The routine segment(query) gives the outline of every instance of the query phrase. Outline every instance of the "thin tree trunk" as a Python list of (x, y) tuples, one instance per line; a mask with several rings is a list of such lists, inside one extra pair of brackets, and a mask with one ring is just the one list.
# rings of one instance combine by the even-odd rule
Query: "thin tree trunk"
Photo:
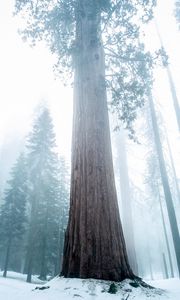
[(23, 269), (23, 274), (27, 274), (28, 264), (29, 259), (28, 256), (29, 255), (29, 251), (26, 251), (25, 256), (24, 264)]
[(45, 237), (46, 233), (46, 231), (43, 235), (42, 240), (42, 245), (41, 260), (40, 274), (39, 278), (42, 280), (46, 280), (47, 273), (46, 262), (46, 235)]
[(174, 178), (176, 189), (178, 200), (180, 204), (180, 193), (179, 186), (177, 178), (176, 169), (175, 171), (174, 161), (172, 155), (172, 153), (169, 141), (167, 134), (166, 133), (166, 138), (169, 152), (171, 164), (173, 172)]
[(176, 119), (179, 131), (180, 131), (180, 109), (179, 102), (177, 96), (176, 90), (173, 78), (169, 66), (167, 66), (166, 69), (167, 69), (167, 73), (169, 81), (170, 89), (171, 89), (171, 93), (173, 101), (174, 108), (176, 117)]
[(56, 275), (60, 274), (62, 268), (61, 266), (62, 264), (60, 252), (61, 250), (59, 249), (62, 249), (60, 242), (60, 240), (58, 241), (58, 245), (59, 247), (58, 252), (55, 258), (54, 263), (54, 276), (58, 276)]
[(169, 278), (168, 274), (168, 270), (167, 265), (166, 258), (164, 253), (162, 253), (163, 262), (164, 266), (165, 276), (166, 279)]
[(62, 260), (63, 252), (64, 236), (63, 237), (64, 233), (64, 232), (62, 228), (60, 227), (58, 239), (58, 249), (54, 264), (54, 275), (56, 276), (61, 272), (62, 268)]
[(153, 280), (154, 279), (153, 276), (152, 265), (150, 252), (149, 248), (149, 244), (148, 243), (147, 250), (147, 254), (149, 265), (150, 275), (150, 279)]
[(168, 238), (166, 227), (164, 215), (161, 199), (160, 194), (159, 192), (159, 196), (158, 198), (160, 207), (161, 215), (162, 222), (163, 228), (166, 244), (168, 255), (170, 267), (171, 277), (174, 277), (173, 265), (172, 260), (170, 249)]
[(35, 239), (34, 237), (36, 228), (35, 223), (32, 222), (29, 234), (28, 246), (27, 255), (27, 260), (26, 264), (27, 270), (27, 277), (26, 281), (30, 283), (31, 283), (32, 273), (33, 269), (34, 255), (35, 243)]
[(125, 239), (127, 251), (128, 256), (130, 265), (132, 269), (135, 274), (138, 274), (138, 268), (136, 254), (135, 249), (134, 232), (132, 216), (132, 211), (131, 194), (129, 182), (128, 166), (127, 162), (126, 147), (126, 142), (124, 134), (126, 134), (122, 130), (121, 131), (118, 137), (118, 150), (117, 148), (118, 155), (118, 159), (120, 178), (121, 204), (122, 202), (122, 222)]
[(7, 276), (7, 272), (9, 261), (11, 246), (12, 242), (12, 238), (10, 237), (9, 236), (6, 252), (5, 263), (4, 268), (3, 277), (6, 277)]
[(44, 225), (42, 231), (41, 241), (42, 243), (41, 248), (42, 246), (41, 261), (40, 274), (39, 278), (42, 280), (46, 280), (47, 272), (46, 252), (47, 244), (47, 240), (48, 224), (48, 202), (46, 198), (46, 212), (44, 218)]
[(61, 274), (67, 277), (92, 278), (120, 281), (126, 278), (133, 278), (134, 276), (129, 266), (125, 245), (119, 214), (113, 169), (108, 115), (105, 82), (104, 55), (101, 43), (101, 38), (98, 34), (99, 25), (99, 17), (94, 10), (94, 2), (90, 0), (81, 1), (81, 5), (78, 9), (79, 13), (77, 23), (76, 42), (79, 47), (79, 53), (76, 53), (75, 68), (74, 97), (74, 114), (73, 133), (72, 156), (71, 192), (70, 201), (70, 210), (68, 226), (65, 238), (63, 265)]
[(149, 99), (149, 103), (151, 114), (153, 130), (154, 133), (155, 145), (157, 152), (161, 176), (163, 187), (166, 203), (169, 218), (171, 229), (174, 245), (177, 263), (179, 274), (180, 276), (180, 240), (177, 222), (171, 193), (165, 163), (164, 155), (162, 149), (158, 127), (156, 116), (152, 95), (150, 93)]
[[(174, 108), (176, 117), (176, 119), (179, 131), (180, 131), (180, 107), (177, 95), (176, 90), (175, 84), (173, 79), (169, 65), (167, 65), (166, 70), (167, 70), (167, 74), (169, 82), (171, 93), (173, 101)], [(165, 49), (164, 45), (163, 44), (161, 36), (156, 22), (155, 20), (155, 25), (157, 33), (158, 36), (160, 41), (161, 47)]]
[(32, 200), (31, 215), (30, 224), (28, 241), (27, 250), (27, 252), (25, 266), (27, 269), (27, 279), (26, 281), (30, 283), (32, 275), (33, 267), (35, 245), (37, 232), (37, 200), (37, 196), (34, 195), (33, 202)]
[(26, 281), (29, 283), (31, 283), (32, 276), (33, 262), (33, 253), (32, 251), (29, 255), (28, 259), (27, 270), (27, 277)]
[[(54, 274), (57, 275), (60, 273), (61, 273), (62, 269), (63, 250), (64, 241), (65, 231), (64, 229), (65, 225), (65, 210), (63, 206), (62, 210), (62, 214), (61, 217), (59, 221), (59, 227), (58, 244), (58, 250), (57, 255), (55, 261), (55, 263)], [(63, 199), (63, 195), (62, 194), (60, 198)]]

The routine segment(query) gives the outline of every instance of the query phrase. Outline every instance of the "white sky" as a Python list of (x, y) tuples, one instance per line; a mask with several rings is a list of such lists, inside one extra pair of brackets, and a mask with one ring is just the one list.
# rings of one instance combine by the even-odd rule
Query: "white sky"
[(12, 16), (13, 0), (0, 1), (0, 80), (1, 84), (0, 93), (0, 145), (9, 136), (15, 134), (26, 135), (30, 128), (30, 124), (34, 109), (42, 99), (46, 99), (51, 109), (54, 120), (59, 148), (60, 152), (69, 157), (70, 153), (71, 127), (72, 113), (72, 91), (64, 88), (58, 78), (56, 81), (52, 70), (53, 58), (47, 49), (42, 45), (32, 49), (25, 43), (23, 43), (17, 32), (18, 25), (16, 20)]
[[(34, 109), (40, 100), (44, 98), (49, 102), (54, 120), (59, 148), (60, 152), (64, 154), (69, 158), (70, 154), (71, 131), (72, 121), (72, 91), (67, 89), (63, 88), (59, 80), (54, 80), (53, 70), (52, 72), (53, 57), (46, 48), (41, 45), (33, 49), (28, 46), (27, 44), (23, 43), (17, 32), (18, 25), (16, 21), (12, 18), (13, 0), (0, 0), (0, 7), (0, 87), (0, 145), (9, 137), (15, 135), (26, 135), (29, 131)], [(177, 25), (173, 16), (173, 0), (158, 0), (157, 19), (162, 38), (170, 56), (170, 60), (174, 78), (179, 97), (180, 95), (180, 87), (179, 83), (180, 73), (180, 32), (177, 31)], [(179, 143), (177, 147), (178, 134), (175, 119), (174, 112), (172, 107), (171, 98), (165, 70), (158, 70), (155, 88), (155, 93), (162, 108), (163, 115), (167, 124), (173, 150), (174, 157), (178, 157), (179, 153)], [(150, 32), (147, 38), (147, 42), (150, 48), (156, 48), (159, 44), (153, 25), (149, 29)]]

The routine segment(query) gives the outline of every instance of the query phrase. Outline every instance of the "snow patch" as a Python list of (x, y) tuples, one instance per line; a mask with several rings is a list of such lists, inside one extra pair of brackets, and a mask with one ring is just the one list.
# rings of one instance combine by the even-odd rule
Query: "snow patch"
[[(133, 281), (129, 280), (125, 280), (120, 283), (115, 283), (117, 287), (117, 294), (112, 294), (108, 293), (111, 282), (92, 279), (69, 279), (61, 277), (57, 277), (42, 285), (41, 281), (36, 278), (38, 277), (33, 277), (33, 281), (37, 283), (29, 284), (25, 282), (26, 276), (24, 275), (12, 272), (7, 272), (11, 278), (3, 278), (0, 272), (0, 299), (3, 300), (60, 300), (58, 299), (67, 300), (81, 299), (90, 300), (111, 300), (115, 299), (122, 300), (147, 300), (151, 299), (156, 300), (180, 300), (180, 279), (172, 279), (147, 282), (157, 288), (155, 289), (146, 288), (141, 286), (137, 287), (133, 287), (130, 283)], [(44, 289), (39, 289), (43, 285)], [(38, 283), (38, 289), (36, 288)]]

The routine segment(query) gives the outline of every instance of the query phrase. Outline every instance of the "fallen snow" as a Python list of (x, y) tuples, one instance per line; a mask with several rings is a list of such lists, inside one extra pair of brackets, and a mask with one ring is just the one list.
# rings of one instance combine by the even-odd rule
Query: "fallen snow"
[[(9, 277), (5, 278), (2, 277), (2, 273), (0, 273), (0, 300), (72, 300), (76, 299), (97, 300), (111, 300), (115, 299), (122, 300), (147, 300), (151, 299), (156, 300), (180, 300), (180, 279), (173, 279), (154, 281), (149, 282), (158, 289), (149, 289), (141, 287), (135, 288), (129, 284), (130, 280), (126, 280), (117, 285), (119, 286), (117, 294), (109, 294), (108, 291), (110, 283), (108, 282), (95, 280), (91, 279), (87, 280), (75, 279), (66, 279), (61, 277), (57, 277), (43, 285), (36, 277), (32, 277), (34, 283), (30, 284), (25, 282), (25, 275), (12, 272), (8, 272)], [(42, 290), (34, 289), (38, 286), (39, 287), (43, 286), (49, 288)]]

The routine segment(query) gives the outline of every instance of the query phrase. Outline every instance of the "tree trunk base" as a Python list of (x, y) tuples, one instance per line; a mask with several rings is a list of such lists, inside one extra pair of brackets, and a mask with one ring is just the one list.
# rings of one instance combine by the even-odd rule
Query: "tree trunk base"
[(7, 274), (7, 273), (6, 269), (3, 273), (3, 277), (6, 278)]

